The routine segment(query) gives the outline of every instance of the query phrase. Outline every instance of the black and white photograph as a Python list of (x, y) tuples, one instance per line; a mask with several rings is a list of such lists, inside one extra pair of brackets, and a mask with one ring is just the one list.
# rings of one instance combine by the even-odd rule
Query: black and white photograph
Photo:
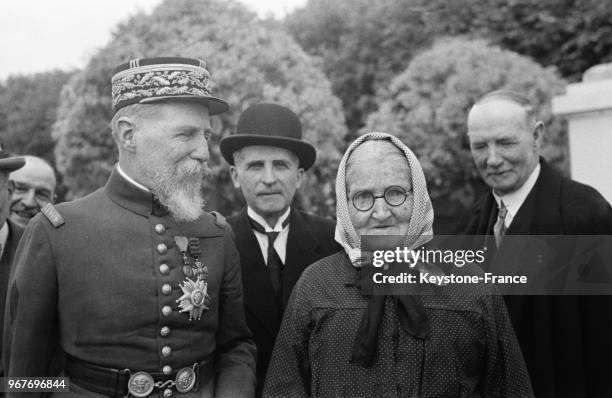
[(370, 398), (612, 398), (612, 91), (612, 2), (602, 0), (6, 0), (0, 10), (0, 397)]

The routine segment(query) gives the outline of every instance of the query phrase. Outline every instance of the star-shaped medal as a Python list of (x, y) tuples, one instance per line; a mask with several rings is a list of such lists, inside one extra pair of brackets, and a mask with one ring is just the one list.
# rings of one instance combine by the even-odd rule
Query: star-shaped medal
[(189, 312), (189, 320), (200, 319), (203, 311), (210, 309), (209, 305), (211, 300), (210, 297), (207, 293), (207, 283), (201, 279), (194, 281), (188, 278), (187, 277), (183, 284), (179, 285), (183, 293), (183, 294), (177, 301), (178, 304), (179, 302), (180, 312)]

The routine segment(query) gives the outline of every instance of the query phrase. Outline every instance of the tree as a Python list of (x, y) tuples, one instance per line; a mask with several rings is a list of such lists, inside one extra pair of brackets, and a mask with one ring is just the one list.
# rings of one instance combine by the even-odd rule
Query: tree
[(427, 178), (429, 190), (435, 205), (440, 232), (451, 232), (455, 226), (448, 223), (467, 210), (482, 190), (482, 183), (473, 164), (468, 144), (466, 121), (469, 108), (483, 94), (498, 89), (511, 89), (523, 93), (533, 101), (538, 119), (544, 121), (548, 128), (544, 137), (543, 154), (555, 167), (567, 172), (567, 136), (563, 125), (551, 115), (550, 98), (564, 89), (565, 83), (552, 68), (545, 69), (529, 59), (512, 52), (488, 45), (483, 40), (471, 41), (463, 39), (445, 39), (439, 41), (429, 50), (415, 57), (404, 72), (394, 78), (378, 110), (368, 118), (366, 126), (361, 132), (382, 131), (396, 135), (412, 149), (420, 160)]
[(51, 137), (52, 126), (56, 118), (56, 112), (59, 101), (60, 90), (74, 72), (54, 71), (50, 72), (23, 76), (10, 76), (4, 84), (0, 84), (0, 134), (3, 146), (13, 153), (33, 155), (43, 157), (53, 163), (53, 151), (54, 143)]
[(436, 37), (460, 35), (474, 39), (485, 38), (492, 44), (529, 56), (544, 66), (556, 66), (563, 76), (573, 81), (578, 80), (586, 69), (596, 64), (612, 60), (612, 9), (606, 1), (596, 0), (379, 0), (374, 2), (365, 0), (309, 0), (305, 6), (288, 16), (285, 23), (287, 29), (309, 54), (319, 57), (324, 71), (330, 80), (335, 94), (341, 98), (349, 130), (353, 133), (364, 124), (366, 117), (378, 107), (378, 92), (386, 90), (393, 77), (404, 70), (415, 54), (429, 47)]
[(392, 77), (404, 69), (417, 50), (430, 43), (430, 36), (424, 19), (425, 15), (421, 0), (381, 0), (374, 2), (366, 0), (310, 0), (305, 7), (288, 16), (285, 23), (287, 28), (308, 53), (320, 58), (323, 69), (332, 83), (334, 92), (342, 99), (347, 125), (350, 131), (354, 132), (363, 125), (366, 116), (377, 108), (377, 88), (386, 86)]
[(473, 37), (483, 37), (505, 48), (531, 57), (544, 66), (556, 66), (563, 76), (573, 81), (579, 80), (583, 72), (591, 66), (612, 60), (612, 9), (607, 1), (595, 0), (488, 0), (484, 1), (462, 0), (449, 1), (441, 0), (433, 0), (428, 3), (427, 25), (435, 28), (436, 35), (447, 35), (468, 34)]
[(225, 214), (235, 211), (240, 200), (230, 183), (227, 165), (221, 159), (218, 147), (219, 138), (234, 131), (239, 113), (251, 104), (260, 101), (271, 101), (286, 105), (297, 113), (303, 123), (305, 139), (314, 144), (318, 151), (318, 159), (301, 192), (299, 203), (314, 211), (327, 215), (334, 213), (333, 183), (340, 155), (339, 151), (346, 133), (340, 102), (332, 93), (329, 81), (289, 35), (273, 24), (261, 22), (241, 5), (232, 1), (210, 0), (166, 0), (149, 15), (138, 15), (121, 24), (116, 30), (110, 43), (93, 56), (86, 68), (71, 80), (63, 92), (54, 135), (58, 140), (56, 151), (59, 169), (66, 175), (66, 182), (73, 197), (81, 196), (104, 184), (117, 158), (108, 125), (112, 116), (111, 107), (110, 83), (113, 67), (132, 58), (166, 55), (179, 55), (205, 59), (216, 83), (214, 93), (233, 105), (230, 111), (213, 120), (213, 126), (220, 134), (212, 139), (210, 164), (217, 176), (216, 187), (208, 192), (209, 206), (218, 209)]

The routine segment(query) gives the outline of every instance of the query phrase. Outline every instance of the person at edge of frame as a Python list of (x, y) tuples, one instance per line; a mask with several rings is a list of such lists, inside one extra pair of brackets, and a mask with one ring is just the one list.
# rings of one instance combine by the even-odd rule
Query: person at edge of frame
[(220, 215), (204, 212), (201, 191), (209, 160), (210, 117), (226, 111), (229, 104), (211, 95), (209, 74), (203, 60), (175, 57), (132, 59), (117, 67), (112, 78), (113, 109), (112, 134), (119, 150), (119, 160), (105, 186), (81, 199), (46, 208), (29, 222), (15, 257), (15, 274), (10, 286), (8, 303), (11, 350), (7, 368), (9, 377), (52, 376), (49, 371), (57, 344), (67, 354), (63, 372), (70, 380), (70, 392), (56, 392), (57, 396), (123, 397), (127, 396), (252, 397), (254, 392), (256, 349), (245, 321), (239, 256), (233, 241), (230, 227)]
[[(486, 246), (490, 254), (489, 269), (505, 272), (515, 267), (534, 264), (548, 273), (547, 265), (534, 257), (528, 248), (537, 240), (528, 240), (517, 249), (515, 241), (503, 236), (516, 235), (612, 235), (612, 207), (594, 188), (559, 175), (540, 155), (542, 139), (546, 131), (543, 122), (536, 119), (534, 108), (527, 97), (514, 91), (498, 90), (484, 95), (472, 106), (467, 119), (470, 148), (477, 169), (491, 190), (478, 200), (474, 206), (464, 229), (466, 235), (487, 235)], [(612, 385), (608, 380), (612, 367), (609, 362), (612, 357), (612, 296), (506, 295), (505, 299), (511, 321), (522, 349), (536, 396), (546, 398), (584, 398), (612, 396)], [(551, 256), (549, 264), (558, 267), (572, 257), (573, 245), (566, 240), (561, 253)]]

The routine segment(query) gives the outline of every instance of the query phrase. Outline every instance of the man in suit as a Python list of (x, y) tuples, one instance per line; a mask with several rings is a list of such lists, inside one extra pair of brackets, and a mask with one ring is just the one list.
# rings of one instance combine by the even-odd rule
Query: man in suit
[[(511, 239), (503, 239), (507, 235), (612, 235), (612, 207), (594, 188), (562, 176), (548, 165), (540, 156), (540, 145), (545, 130), (542, 122), (535, 119), (534, 112), (528, 100), (519, 94), (508, 91), (496, 91), (483, 96), (471, 109), (468, 116), (468, 134), (471, 150), (477, 169), (491, 191), (477, 202), (465, 231), (468, 235), (488, 235), (487, 246), (494, 255), (488, 267), (501, 270), (516, 258), (518, 252), (510, 250)], [(612, 301), (609, 296), (506, 296), (509, 313), (523, 352), (537, 397), (595, 397), (612, 396), (612, 386), (606, 381), (611, 370), (612, 343)], [(549, 264), (556, 266), (564, 257), (558, 254)]]
[(284, 310), (295, 283), (308, 265), (339, 250), (334, 238), (335, 222), (298, 210), (290, 205), (306, 171), (312, 166), (316, 157), (316, 148), (302, 140), (302, 125), (294, 112), (283, 106), (267, 103), (260, 103), (250, 107), (241, 114), (237, 126), (237, 134), (226, 137), (220, 143), (221, 153), (230, 165), (231, 177), (235, 187), (241, 190), (247, 206), (228, 220), (233, 228), (241, 260), (247, 322), (253, 334), (258, 350), (257, 377), (259, 395), (263, 387), (265, 376)]
[(130, 396), (233, 397), (252, 397), (255, 385), (255, 346), (245, 321), (239, 257), (229, 228), (222, 218), (204, 212), (201, 191), (209, 157), (210, 117), (228, 110), (227, 102), (210, 95), (210, 76), (202, 60), (176, 57), (133, 59), (116, 68), (112, 80), (114, 118), (111, 122), (111, 132), (119, 151), (119, 161), (104, 187), (83, 198), (55, 206), (48, 204), (28, 224), (14, 262), (15, 271), (9, 288), (10, 352), (8, 375), (12, 377), (35, 376), (53, 376), (58, 345), (66, 354), (65, 373), (70, 379), (71, 391), (64, 396), (119, 397)]
[(10, 180), (14, 183), (15, 187), (11, 201), (10, 214), (9, 218), (14, 223), (24, 228), (32, 217), (36, 215), (46, 203), (54, 203), (55, 199), (55, 192), (57, 183), (54, 170), (46, 160), (35, 156), (24, 156), (25, 162), (25, 166), (13, 172), (9, 176)]
[[(23, 229), (8, 220), (11, 196), (14, 189), (14, 185), (9, 179), (9, 173), (22, 167), (25, 163), (24, 159), (20, 157), (10, 157), (0, 146), (0, 298), (0, 331), (4, 331), (4, 315), (5, 301), (12, 260), (23, 231)], [(0, 377), (4, 375), (4, 367), (0, 363)], [(0, 354), (3, 354), (1, 339), (0, 340)]]

